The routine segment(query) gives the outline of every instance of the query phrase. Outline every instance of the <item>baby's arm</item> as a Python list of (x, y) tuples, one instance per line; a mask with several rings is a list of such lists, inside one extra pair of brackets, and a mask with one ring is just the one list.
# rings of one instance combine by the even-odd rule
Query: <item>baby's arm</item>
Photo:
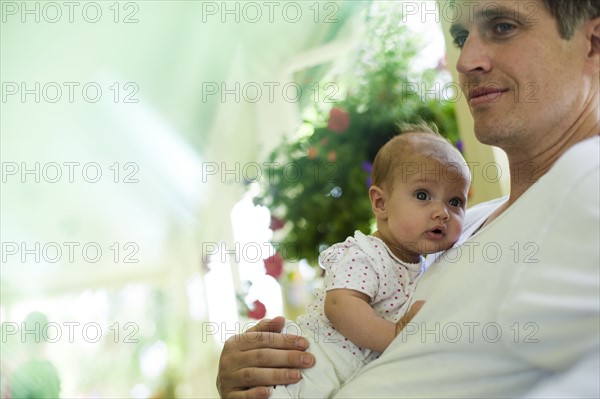
[(369, 349), (382, 353), (397, 335), (397, 324), (387, 320), (376, 313), (369, 303), (370, 299), (368, 295), (351, 289), (335, 289), (327, 291), (325, 298), (324, 310), (327, 318), (333, 323), (335, 327), (341, 334), (360, 347)]

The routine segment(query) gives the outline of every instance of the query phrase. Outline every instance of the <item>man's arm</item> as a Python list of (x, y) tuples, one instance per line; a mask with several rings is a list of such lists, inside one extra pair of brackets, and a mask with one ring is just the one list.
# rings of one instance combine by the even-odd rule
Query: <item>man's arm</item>
[(299, 369), (310, 367), (314, 364), (314, 356), (303, 351), (308, 347), (308, 342), (305, 338), (293, 335), (281, 334), (285, 320), (281, 316), (271, 320), (265, 319), (244, 333), (233, 336), (226, 341), (219, 362), (219, 370), (217, 378), (217, 388), (222, 398), (268, 398), (270, 393), (267, 386), (292, 384), (299, 381), (301, 377)]
[[(292, 384), (301, 379), (299, 369), (312, 367), (315, 361), (314, 357), (309, 353), (304, 352), (308, 345), (308, 341), (300, 336), (280, 334), (285, 322), (284, 318), (278, 317), (272, 320), (264, 320), (246, 332), (230, 338), (226, 341), (220, 359), (217, 380), (217, 387), (222, 398), (237, 398), (241, 399), (252, 398), (266, 399), (270, 396), (268, 386)], [(422, 300), (414, 303), (398, 324), (398, 331), (411, 321), (424, 303)]]
[(597, 347), (596, 350), (590, 352), (580, 359), (568, 370), (559, 375), (554, 376), (545, 380), (528, 393), (524, 398), (548, 398), (552, 397), (557, 398), (575, 397), (582, 398), (598, 398), (600, 394), (600, 383), (598, 377), (600, 369), (600, 353)]

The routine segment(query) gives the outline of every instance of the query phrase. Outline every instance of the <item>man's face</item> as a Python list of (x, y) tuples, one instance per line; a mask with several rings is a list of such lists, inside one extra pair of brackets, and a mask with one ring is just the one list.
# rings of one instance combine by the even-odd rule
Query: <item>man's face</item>
[(542, 139), (550, 144), (560, 139), (561, 135), (575, 123), (575, 118), (583, 111), (585, 98), (581, 94), (586, 84), (583, 77), (586, 43), (583, 35), (579, 29), (569, 42), (561, 38), (555, 21), (540, 0), (482, 1), (457, 1), (457, 14), (451, 27), (451, 35), (461, 51), (457, 64), (461, 85), (474, 118), (476, 135), (481, 142), (498, 146), (506, 150), (520, 148), (532, 155)]

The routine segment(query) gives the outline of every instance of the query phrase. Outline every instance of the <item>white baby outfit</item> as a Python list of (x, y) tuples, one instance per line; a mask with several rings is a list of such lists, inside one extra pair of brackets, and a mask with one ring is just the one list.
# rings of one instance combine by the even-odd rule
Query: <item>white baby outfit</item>
[(286, 332), (305, 336), (310, 342), (309, 350), (316, 358), (315, 367), (303, 371), (303, 378), (299, 383), (286, 386), (276, 386), (272, 392), (271, 398), (322, 398), (332, 396), (350, 378), (366, 364), (379, 357), (381, 353), (359, 347), (340, 334), (324, 315), (324, 298), (327, 291), (335, 289), (350, 289), (364, 293), (371, 298), (370, 305), (379, 315), (392, 322), (397, 322), (407, 310), (408, 300), (412, 295), (416, 280), (424, 269), (424, 260), (416, 264), (408, 264), (399, 260), (380, 239), (356, 231), (354, 237), (349, 237), (342, 243), (335, 244), (320, 254), (319, 262), (326, 271), (323, 289), (316, 292), (316, 297), (308, 307), (306, 314), (299, 317), (297, 323), (288, 322)]

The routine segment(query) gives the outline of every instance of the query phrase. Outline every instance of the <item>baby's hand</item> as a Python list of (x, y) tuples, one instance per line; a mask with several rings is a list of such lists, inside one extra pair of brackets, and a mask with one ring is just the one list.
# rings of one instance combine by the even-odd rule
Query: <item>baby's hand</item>
[(413, 318), (425, 303), (422, 299), (412, 304), (408, 311), (396, 324), (396, 336), (400, 334), (400, 333), (404, 328)]

